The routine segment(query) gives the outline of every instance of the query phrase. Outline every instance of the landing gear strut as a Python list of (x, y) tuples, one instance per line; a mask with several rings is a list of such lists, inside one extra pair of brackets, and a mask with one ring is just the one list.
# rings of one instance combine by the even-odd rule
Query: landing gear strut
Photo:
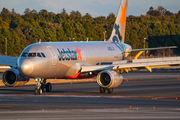
[(41, 78), (37, 78), (34, 80), (38, 83), (36, 84), (37, 88), (35, 88), (34, 93), (36, 95), (39, 95), (37, 94), (42, 95), (43, 91), (41, 87), (41, 83), (42, 79)]
[(43, 95), (41, 94), (45, 91), (43, 90), (46, 89), (46, 92), (51, 92), (52, 91), (52, 87), (51, 83), (47, 83), (46, 85), (46, 79), (44, 79), (42, 83), (41, 81), (43, 80), (41, 78), (36, 78), (35, 80), (37, 83), (37, 89), (36, 87), (34, 91), (35, 95), (39, 95), (37, 94), (41, 95)]
[(113, 88), (108, 88), (108, 89), (101, 87), (100, 88), (100, 93), (105, 93), (106, 91), (107, 90), (109, 94), (113, 93)]

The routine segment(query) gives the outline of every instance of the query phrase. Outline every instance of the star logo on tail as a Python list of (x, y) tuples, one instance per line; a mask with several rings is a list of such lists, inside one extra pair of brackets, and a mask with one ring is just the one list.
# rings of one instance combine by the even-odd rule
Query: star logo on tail
[(78, 53), (78, 58), (76, 59), (80, 59), (82, 62), (81, 50), (82, 49), (78, 49), (77, 46), (75, 51)]
[(124, 28), (126, 21), (126, 11), (127, 3), (126, 1), (124, 8), (123, 7), (122, 3), (121, 6), (121, 12), (122, 10), (121, 17), (119, 23), (123, 24), (122, 25), (122, 35), (124, 35)]

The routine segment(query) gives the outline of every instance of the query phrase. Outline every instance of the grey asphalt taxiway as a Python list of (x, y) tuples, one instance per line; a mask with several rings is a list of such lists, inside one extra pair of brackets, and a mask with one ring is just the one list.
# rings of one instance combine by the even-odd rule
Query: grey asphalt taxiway
[(44, 92), (43, 95), (38, 96), (33, 94), (34, 92), (35, 85), (28, 85), (16, 88), (10, 88), (3, 86), (0, 87), (0, 119), (38, 119), (36, 120), (43, 119), (80, 119), (118, 119), (180, 119), (180, 71), (176, 70), (172, 71), (154, 71), (153, 73), (143, 72), (133, 72), (128, 74), (124, 74), (125, 80), (124, 84), (115, 89), (113, 94), (107, 94), (109, 93), (101, 94), (99, 92), (99, 87), (96, 82), (86, 83), (60, 84), (53, 84), (53, 91), (50, 93)]

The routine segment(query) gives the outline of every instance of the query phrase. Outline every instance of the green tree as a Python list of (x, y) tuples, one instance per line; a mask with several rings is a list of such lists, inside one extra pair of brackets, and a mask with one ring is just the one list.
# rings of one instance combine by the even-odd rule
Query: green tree
[(76, 40), (76, 35), (75, 28), (71, 20), (69, 18), (65, 23), (63, 27), (64, 27), (64, 31), (67, 37), (68, 37), (68, 41), (71, 41), (74, 37)]
[(110, 36), (113, 29), (115, 18), (116, 20), (115, 14), (111, 13), (107, 16), (107, 23), (108, 23), (106, 27), (107, 35), (106, 39), (108, 39)]
[(138, 37), (137, 32), (136, 30), (132, 30), (130, 35), (129, 38), (130, 39), (129, 44), (132, 45), (133, 49), (137, 49), (139, 47), (137, 46), (139, 41)]
[(100, 41), (104, 41), (104, 36), (103, 32), (105, 32), (105, 29), (102, 27), (104, 26), (98, 25), (96, 27), (96, 34), (99, 42)]
[(57, 41), (67, 41), (68, 39), (64, 32), (65, 31), (61, 28), (59, 28), (56, 33), (57, 33)]
[(85, 30), (83, 26), (80, 22), (76, 23), (75, 24), (75, 29), (77, 40), (78, 41), (82, 41), (86, 40), (85, 31)]
[(44, 33), (45, 35), (44, 40), (48, 42), (53, 42), (57, 41), (56, 36), (56, 34), (49, 29), (47, 28), (44, 29)]
[(4, 7), (2, 10), (1, 14), (11, 14), (11, 12), (7, 9)]
[(39, 29), (35, 28), (37, 29), (32, 29), (30, 33), (31, 37), (32, 35), (33, 42), (32, 40), (33, 43), (38, 42), (39, 42), (40, 38), (42, 42), (43, 42), (47, 41), (45, 39), (45, 34), (43, 29)]
[(70, 17), (71, 21), (75, 22), (73, 23), (78, 22), (82, 22), (82, 16), (80, 12), (78, 11), (73, 11), (70, 13)]

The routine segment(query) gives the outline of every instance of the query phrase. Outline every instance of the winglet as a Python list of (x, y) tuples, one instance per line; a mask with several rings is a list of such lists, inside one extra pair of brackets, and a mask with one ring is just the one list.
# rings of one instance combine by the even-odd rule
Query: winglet
[(110, 37), (108, 41), (109, 43), (114, 42), (119, 42), (124, 43), (125, 36), (126, 20), (127, 8), (128, 4), (128, 0), (122, 0), (119, 8), (115, 23)]

